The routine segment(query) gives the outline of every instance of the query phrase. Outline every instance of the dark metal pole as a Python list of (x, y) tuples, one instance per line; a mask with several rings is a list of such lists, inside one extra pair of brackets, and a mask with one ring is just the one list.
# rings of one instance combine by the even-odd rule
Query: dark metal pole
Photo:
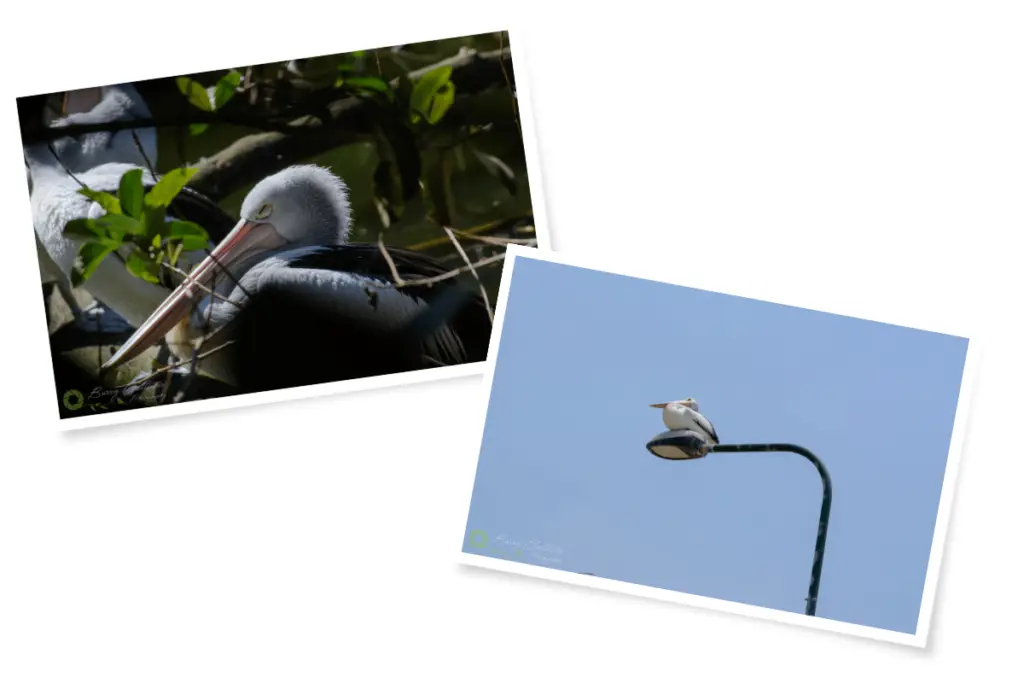
[(793, 444), (729, 444), (715, 446), (709, 452), (721, 453), (728, 452), (791, 452), (799, 454), (811, 462), (817, 470), (822, 480), (823, 494), (809, 588), (806, 603), (805, 615), (815, 616), (829, 520), (832, 496), (832, 484), (830, 475), (822, 461), (809, 450)]

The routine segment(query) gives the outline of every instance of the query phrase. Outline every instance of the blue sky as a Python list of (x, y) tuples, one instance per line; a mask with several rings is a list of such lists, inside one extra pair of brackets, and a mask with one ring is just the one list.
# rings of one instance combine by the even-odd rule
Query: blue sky
[(665, 428), (652, 404), (695, 396), (725, 443), (789, 442), (805, 446), (824, 460), (833, 478), (834, 496), (817, 616), (908, 633), (915, 633), (966, 352), (967, 339), (659, 283), (520, 257), (516, 259), (464, 545), (465, 551), (726, 600), (803, 613), (821, 498), (820, 478), (808, 461), (791, 453), (721, 454), (690, 462), (663, 461), (648, 454), (645, 443)]

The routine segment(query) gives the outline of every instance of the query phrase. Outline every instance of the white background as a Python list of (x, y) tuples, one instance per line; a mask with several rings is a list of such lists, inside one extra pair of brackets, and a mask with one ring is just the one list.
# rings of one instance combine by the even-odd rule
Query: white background
[[(1022, 402), (1020, 227), (1024, 212), (1024, 25), (1016, 2), (631, 3), (608, 9), (542, 2), (481, 3), (243, 4), (235, 11), (209, 0), (199, 3), (25, 3), (2, 23), (8, 105), (0, 109), (0, 166), (5, 193), (3, 381), (3, 454), (0, 458), (0, 679), (7, 681), (362, 681), (443, 675), (446, 680), (735, 680), (777, 673), (792, 681), (1012, 679), (1020, 630), (1019, 485), (1023, 474), (1017, 415)], [(456, 565), (480, 435), (480, 379), (470, 378), (66, 433), (58, 433), (13, 96), (462, 34), (511, 27), (525, 54), (553, 246), (573, 256), (616, 255), (624, 267), (715, 289), (924, 327), (969, 329), (985, 342), (928, 649), (916, 649)]]

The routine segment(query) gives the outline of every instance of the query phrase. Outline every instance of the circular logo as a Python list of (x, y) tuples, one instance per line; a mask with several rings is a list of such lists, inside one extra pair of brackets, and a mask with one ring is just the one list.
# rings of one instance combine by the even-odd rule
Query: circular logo
[(85, 402), (83, 394), (79, 390), (72, 389), (64, 393), (62, 401), (64, 406), (69, 410), (74, 411), (83, 407)]
[(486, 546), (488, 541), (488, 536), (483, 530), (475, 530), (470, 532), (469, 537), (469, 544), (474, 547), (478, 548), (482, 548)]

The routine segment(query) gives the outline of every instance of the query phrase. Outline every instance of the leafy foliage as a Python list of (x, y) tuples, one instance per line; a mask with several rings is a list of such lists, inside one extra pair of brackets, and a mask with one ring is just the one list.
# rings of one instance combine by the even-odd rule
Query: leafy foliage
[(215, 87), (214, 98), (214, 109), (220, 109), (229, 101), (233, 98), (241, 82), (242, 78), (241, 74), (235, 70), (231, 70), (218, 81)]
[(452, 70), (451, 66), (443, 66), (430, 71), (418, 79), (413, 86), (409, 99), (410, 117), (413, 123), (418, 123), (421, 119), (425, 119), (431, 124), (437, 124), (454, 103), (455, 93), (455, 88), (451, 80)]
[(158, 283), (165, 263), (175, 266), (183, 250), (198, 250), (208, 247), (209, 237), (203, 227), (191, 222), (167, 220), (166, 211), (197, 169), (181, 168), (167, 173), (146, 193), (141, 169), (130, 170), (121, 177), (117, 195), (83, 188), (79, 192), (100, 205), (107, 213), (96, 219), (74, 219), (65, 225), (64, 234), (82, 241), (78, 254), (80, 265), (72, 271), (72, 283), (78, 287), (93, 274), (105, 258), (127, 246), (128, 252), (124, 259), (127, 271), (148, 282)]
[(384, 95), (388, 101), (393, 101), (394, 95), (390, 85), (381, 78), (370, 76), (347, 76), (339, 75), (335, 82), (335, 88), (346, 90), (358, 94), (377, 94)]
[(136, 169), (126, 172), (122, 177), (119, 186), (118, 201), (123, 212), (133, 218), (138, 219), (142, 215), (144, 192), (142, 180), (142, 169)]
[[(358, 122), (367, 122), (375, 159), (366, 158), (365, 180), (359, 182), (350, 170), (343, 174), (355, 194), (363, 197), (356, 229), (362, 231), (368, 226), (412, 228), (424, 235), (436, 231), (438, 224), (467, 229), (498, 214), (507, 219), (513, 211), (521, 216), (530, 199), (522, 190), (525, 180), (513, 166), (522, 167), (518, 126), (512, 68), (490, 60), (491, 71), (468, 67), (464, 55), (493, 55), (496, 49), (507, 47), (507, 38), (492, 33), (460, 38), (257, 65), (178, 79), (178, 91), (210, 117), (210, 124), (202, 114), (189, 127), (192, 137), (204, 133), (209, 144), (197, 143), (195, 152), (184, 157), (209, 156), (225, 149), (230, 134), (217, 125), (217, 113), (227, 105), (223, 119), (235, 126), (286, 132), (307, 129), (311, 137), (341, 125), (335, 118), (358, 108)], [(465, 207), (469, 185), (498, 196), (484, 204), (468, 198), (473, 207)], [(346, 154), (325, 148), (323, 158), (338, 159)], [(197, 102), (199, 89), (207, 93), (204, 103)], [(206, 132), (212, 127), (219, 128), (216, 134)]]
[[(205, 112), (212, 113), (221, 109), (235, 96), (242, 81), (242, 74), (235, 70), (230, 70), (218, 80), (211, 89), (204, 88), (198, 81), (185, 76), (176, 78), (176, 83), (179, 90), (187, 99), (190, 104)], [(210, 128), (208, 123), (194, 123), (189, 126), (190, 135), (200, 135)]]
[[(482, 77), (477, 69), (464, 69), (463, 54), (486, 54), (508, 44), (493, 34), (251, 66), (171, 79), (166, 103), (178, 112), (183, 103), (193, 112), (186, 137), (203, 137), (188, 154), (182, 142), (163, 146), (174, 165), (222, 151), (232, 141), (267, 122), (286, 127), (309, 116), (316, 126), (331, 127), (335, 113), (351, 103), (360, 106), (359, 119), (369, 121), (368, 154), (325, 149), (323, 164), (336, 165), (341, 158), (361, 158), (362, 167), (338, 168), (352, 190), (353, 207), (357, 214), (355, 239), (373, 238), (373, 229), (398, 228), (404, 233), (392, 239), (408, 245), (438, 235), (438, 226), (467, 230), (529, 214), (529, 197), (522, 176), (521, 141), (511, 125), (516, 119), (514, 85), (507, 74), (495, 70)], [(195, 171), (180, 168), (167, 173), (148, 193), (143, 191), (141, 170), (125, 175), (116, 194), (82, 191), (106, 211), (101, 219), (69, 223), (67, 231), (90, 246), (76, 275), (80, 281), (94, 272), (96, 264), (116, 250), (130, 272), (149, 281), (159, 277), (162, 260), (174, 264), (182, 251), (204, 247), (207, 236), (200, 226), (168, 220), (165, 209)], [(224, 207), (234, 211), (238, 195)]]
[[(149, 174), (134, 172), (108, 193), (82, 191), (99, 204), (105, 214), (93, 220), (71, 221), (64, 230), (82, 243), (74, 279), (81, 284), (106, 258), (144, 281), (167, 281), (165, 263), (186, 267), (178, 260), (185, 251), (206, 246), (206, 232), (192, 223), (169, 220), (167, 207), (186, 181), (208, 194), (229, 214), (235, 214), (253, 182), (294, 162), (326, 165), (346, 181), (354, 219), (351, 240), (376, 241), (384, 229), (386, 244), (428, 253), (454, 269), (465, 263), (451, 242), (455, 235), (472, 261), (502, 252), (502, 244), (482, 241), (490, 237), (525, 238), (535, 236), (511, 63), (495, 56), (508, 45), (508, 36), (491, 33), (250, 66), (135, 83), (158, 123), (159, 159), (150, 159), (159, 173), (167, 173), (163, 187), (146, 192), (141, 180)], [(163, 401), (182, 393), (159, 390), (143, 400), (126, 394), (97, 401), (87, 393), (84, 410), (114, 410)], [(205, 159), (219, 162), (204, 166), (203, 176), (190, 180), (167, 171)], [(502, 269), (487, 267), (478, 270), (481, 283), (494, 299)], [(283, 132), (284, 141), (263, 148), (260, 139), (268, 131)], [(75, 354), (74, 364), (99, 362), (102, 354)], [(46, 96), (54, 113), (62, 106), (63, 92)], [(81, 387), (81, 380), (73, 372), (63, 388)], [(210, 386), (192, 389), (205, 396)], [(235, 144), (250, 137), (254, 145)], [(55, 367), (65, 357), (55, 355)]]
[(178, 77), (176, 81), (179, 89), (192, 105), (203, 111), (212, 112), (214, 107), (206, 90), (199, 82), (187, 77)]

